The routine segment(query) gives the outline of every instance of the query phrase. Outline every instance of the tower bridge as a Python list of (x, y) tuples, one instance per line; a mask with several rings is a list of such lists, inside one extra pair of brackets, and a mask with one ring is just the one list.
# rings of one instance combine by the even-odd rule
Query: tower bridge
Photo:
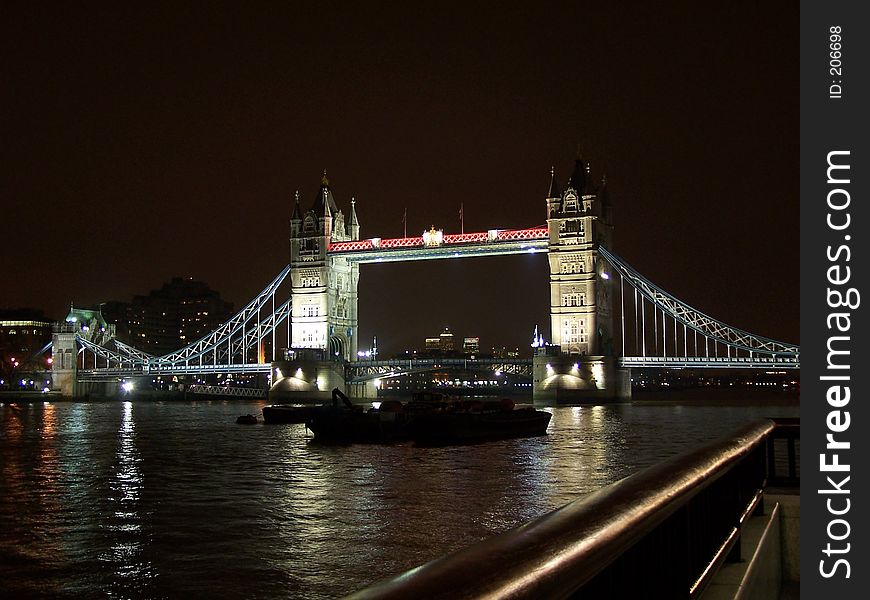
[(460, 368), (510, 372), (532, 378), (536, 400), (608, 399), (630, 394), (630, 367), (783, 369), (799, 367), (799, 347), (760, 336), (725, 324), (684, 303), (643, 276), (612, 251), (613, 223), (606, 182), (592, 180), (588, 164), (578, 158), (563, 191), (553, 170), (546, 198), (546, 224), (523, 229), (496, 229), (451, 235), (433, 227), (418, 236), (395, 238), (363, 237), (353, 198), (346, 215), (338, 205), (325, 172), (313, 203), (304, 211), (297, 191), (289, 224), (289, 264), (240, 311), (208, 335), (172, 353), (156, 357), (113, 338), (100, 323), (70, 322), (54, 336), (54, 387), (74, 396), (79, 383), (150, 376), (222, 373), (260, 373), (270, 377), (273, 394), (326, 394), (335, 386), (370, 395), (372, 379), (436, 368), (434, 362), (400, 360), (368, 361), (358, 360), (358, 287), (361, 264), (546, 252), (549, 266), (549, 339), (535, 338), (534, 358), (509, 361), (438, 359), (438, 368)]

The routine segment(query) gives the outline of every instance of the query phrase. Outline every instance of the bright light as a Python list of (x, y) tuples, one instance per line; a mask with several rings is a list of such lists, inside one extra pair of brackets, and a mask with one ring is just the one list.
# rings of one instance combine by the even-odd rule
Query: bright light
[(49, 386), (48, 388), (47, 386), (42, 389), (42, 393), (47, 393), (49, 390)]
[(299, 378), (303, 378), (303, 372), (301, 368), (297, 368), (296, 373), (295, 371), (294, 377)]
[(608, 273), (606, 272), (602, 272), (601, 274), (601, 278), (605, 280), (608, 280), (610, 277)]
[(276, 368), (275, 371), (275, 377), (277, 378), (281, 378), (282, 376), (282, 374), (279, 368)]
[(133, 382), (124, 382), (122, 385), (122, 390), (123, 388), (124, 392), (129, 393), (134, 389), (134, 385)]

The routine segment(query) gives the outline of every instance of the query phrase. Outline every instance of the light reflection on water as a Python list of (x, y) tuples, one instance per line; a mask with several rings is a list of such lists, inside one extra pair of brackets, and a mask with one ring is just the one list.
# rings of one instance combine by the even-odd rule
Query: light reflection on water
[(110, 543), (108, 550), (100, 554), (99, 559), (107, 564), (105, 571), (116, 574), (105, 593), (112, 598), (121, 598), (139, 594), (147, 590), (153, 576), (150, 563), (143, 555), (145, 537), (142, 533), (142, 515), (138, 514), (142, 478), (139, 468), (140, 459), (136, 446), (136, 431), (133, 416), (133, 403), (125, 400), (122, 404), (122, 417), (117, 437), (116, 461), (112, 468), (113, 475), (109, 482), (108, 500), (110, 511), (104, 514), (101, 524), (104, 536)]
[(737, 425), (761, 416), (796, 416), (798, 407), (674, 406), (555, 407), (547, 436), (461, 447), (417, 448), (411, 445), (338, 447), (313, 445), (302, 425), (236, 426), (236, 415), (259, 412), (263, 403), (223, 402), (169, 403), (124, 402), (108, 403), (4, 404), (0, 409), (0, 578), (9, 594), (54, 597), (173, 598), (181, 596), (239, 598), (328, 598), (338, 596), (529, 520), (677, 452), (733, 430)]

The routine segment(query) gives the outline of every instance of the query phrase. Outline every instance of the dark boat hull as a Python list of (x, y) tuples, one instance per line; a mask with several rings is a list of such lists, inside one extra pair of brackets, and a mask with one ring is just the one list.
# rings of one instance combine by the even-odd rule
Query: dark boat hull
[(263, 407), (262, 412), (265, 423), (305, 423), (311, 416), (317, 407), (309, 406), (270, 405)]
[(325, 409), (314, 412), (306, 422), (306, 426), (314, 433), (314, 439), (318, 441), (336, 443), (390, 443), (408, 440), (408, 435), (406, 415), (401, 413), (389, 412), (350, 410), (343, 408)]
[(440, 445), (473, 443), (491, 440), (545, 435), (551, 417), (550, 413), (529, 408), (509, 411), (437, 413), (419, 416), (410, 425), (409, 435), (416, 443), (424, 445)]

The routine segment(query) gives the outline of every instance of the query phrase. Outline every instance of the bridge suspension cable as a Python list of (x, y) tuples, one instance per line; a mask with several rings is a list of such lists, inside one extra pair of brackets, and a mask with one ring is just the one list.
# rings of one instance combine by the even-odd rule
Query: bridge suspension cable
[[(634, 290), (634, 307), (635, 355), (639, 351), (641, 357), (647, 357), (646, 306), (644, 299), (650, 303), (653, 317), (652, 349), (658, 354), (660, 340), (662, 348), (661, 356), (690, 356), (688, 330), (693, 330), (694, 354), (700, 355), (697, 334), (704, 337), (704, 357), (709, 358), (712, 344), (712, 358), (718, 359), (721, 345), (727, 359), (737, 358), (739, 350), (748, 353), (750, 359), (754, 357), (770, 357), (780, 359), (799, 359), (800, 347), (754, 334), (721, 322), (690, 306), (654, 284), (634, 269), (620, 257), (603, 247), (598, 248), (600, 256), (606, 260), (620, 276), (620, 292), (622, 355), (627, 355), (625, 336), (625, 316), (623, 283), (628, 283)], [(666, 316), (673, 320), (673, 341), (669, 344)], [(679, 325), (683, 328), (682, 353), (679, 347)]]
[[(261, 341), (264, 334), (271, 333), (271, 329), (279, 323), (273, 319), (276, 313), (272, 313), (271, 327), (268, 332), (263, 329), (260, 322), (260, 311), (273, 300), (275, 293), (290, 271), (288, 264), (269, 285), (265, 288), (247, 305), (232, 317), (212, 332), (181, 349), (159, 357), (155, 357), (148, 361), (150, 365), (156, 366), (159, 371), (161, 366), (170, 366), (180, 364), (189, 364), (191, 360), (204, 359), (209, 353), (216, 364), (219, 347), (229, 343), (228, 349), (232, 347), (232, 337), (244, 333), (241, 337), (244, 343), (248, 343), (252, 340)], [(255, 318), (257, 323), (256, 334), (252, 336), (247, 335), (247, 323)], [(290, 313), (287, 309), (290, 304), (289, 299), (282, 307), (282, 320)]]
[[(97, 356), (105, 360), (105, 368), (144, 373), (181, 372), (206, 366), (210, 367), (227, 366), (229, 371), (234, 366), (243, 367), (249, 363), (249, 349), (256, 346), (258, 350), (257, 364), (265, 359), (259, 353), (271, 335), (271, 361), (276, 359), (276, 331), (278, 326), (289, 318), (292, 308), (292, 298), (276, 306), (275, 295), (291, 270), (288, 264), (258, 295), (234, 315), (210, 333), (180, 349), (161, 356), (155, 356), (116, 339), (112, 340), (114, 349), (102, 346), (80, 335), (76, 335), (81, 351), (88, 350), (94, 355), (94, 369), (98, 369)], [(86, 368), (84, 356), (82, 356), (82, 368)]]

